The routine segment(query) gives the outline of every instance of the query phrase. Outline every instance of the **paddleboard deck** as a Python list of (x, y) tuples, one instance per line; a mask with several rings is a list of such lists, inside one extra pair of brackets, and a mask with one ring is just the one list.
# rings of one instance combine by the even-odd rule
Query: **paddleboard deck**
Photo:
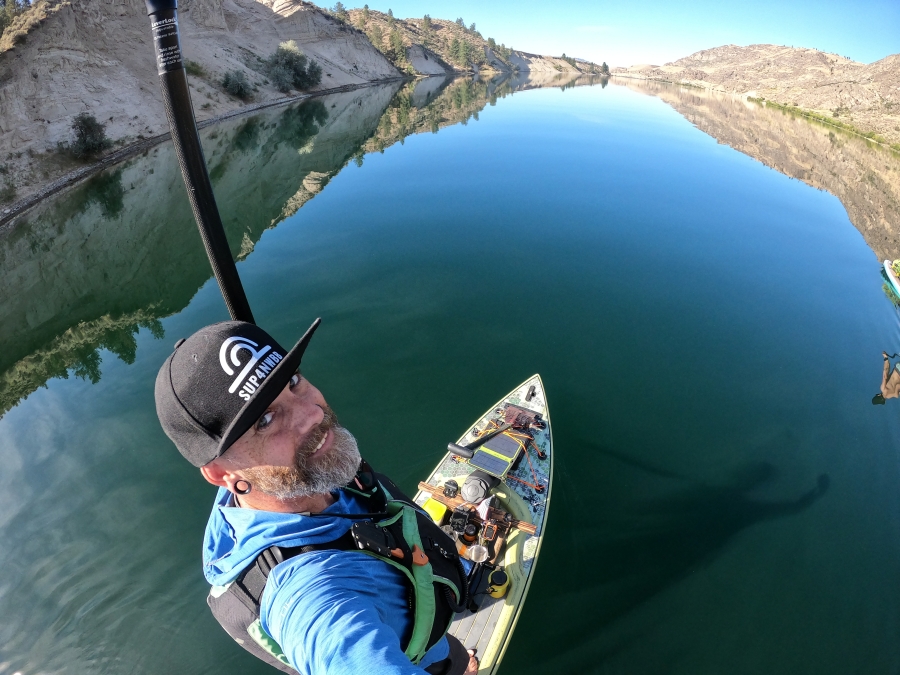
[[(475, 442), (480, 436), (502, 425), (510, 405), (541, 415), (545, 427), (528, 430), (534, 442), (523, 441), (525, 451), (516, 465), (507, 471), (499, 484), (491, 489), (492, 505), (511, 515), (506, 522), (511, 523), (499, 551), (492, 560), (506, 572), (509, 578), (509, 587), (505, 597), (497, 598), (482, 594), (483, 602), (474, 613), (468, 609), (457, 615), (449, 630), (466, 648), (476, 649), (480, 664), (478, 674), (491, 675), (496, 672), (509, 643), (528, 591), (541, 545), (550, 501), (553, 471), (553, 454), (550, 418), (543, 384), (537, 373), (517, 387), (480, 417), (456, 443), (462, 447)], [(434, 489), (442, 490), (445, 483), (452, 479), (462, 486), (469, 474), (477, 468), (474, 464), (448, 452), (420, 488), (413, 500), (423, 506), (430, 497), (441, 498), (447, 503), (461, 503), (462, 497), (449, 501)]]
[(894, 293), (900, 298), (900, 280), (894, 271), (892, 265), (892, 261), (886, 259), (883, 263), (883, 267), (884, 275), (887, 279)]

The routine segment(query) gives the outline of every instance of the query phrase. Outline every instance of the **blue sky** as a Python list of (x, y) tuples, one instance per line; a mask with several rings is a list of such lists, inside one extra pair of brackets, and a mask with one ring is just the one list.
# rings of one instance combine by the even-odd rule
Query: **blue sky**
[[(428, 0), (366, 0), (372, 9), (391, 10), (400, 18), (428, 15), (453, 20), (461, 16), (468, 24), (475, 22), (480, 33), (521, 50), (553, 55), (566, 54), (616, 66), (643, 63), (661, 64), (704, 49), (731, 43), (741, 45), (768, 43), (808, 47), (839, 54), (867, 64), (900, 51), (900, 0), (770, 0), (665, 2), (660, 0), (581, 1), (565, 0), (494, 0), (490, 2), (460, 0), (436, 2)], [(363, 6), (352, 1), (344, 4), (349, 7)]]

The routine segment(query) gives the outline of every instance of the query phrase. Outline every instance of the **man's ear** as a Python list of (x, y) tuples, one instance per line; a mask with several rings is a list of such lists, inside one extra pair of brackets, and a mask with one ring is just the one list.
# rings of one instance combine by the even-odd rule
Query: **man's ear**
[(230, 489), (230, 483), (234, 481), (230, 471), (221, 465), (216, 459), (200, 467), (200, 471), (206, 481), (219, 487), (224, 487)]

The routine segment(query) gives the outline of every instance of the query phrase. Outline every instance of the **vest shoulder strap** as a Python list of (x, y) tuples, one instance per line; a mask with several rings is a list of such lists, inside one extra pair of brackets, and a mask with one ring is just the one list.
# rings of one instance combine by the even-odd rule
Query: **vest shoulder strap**
[(344, 535), (332, 541), (319, 544), (311, 544), (298, 547), (289, 547), (283, 548), (275, 546), (270, 547), (259, 554), (255, 561), (245, 569), (233, 583), (229, 590), (236, 595), (247, 608), (258, 614), (260, 609), (260, 601), (269, 575), (274, 567), (284, 561), (302, 554), (318, 550), (356, 550), (356, 546), (351, 535), (349, 529)]

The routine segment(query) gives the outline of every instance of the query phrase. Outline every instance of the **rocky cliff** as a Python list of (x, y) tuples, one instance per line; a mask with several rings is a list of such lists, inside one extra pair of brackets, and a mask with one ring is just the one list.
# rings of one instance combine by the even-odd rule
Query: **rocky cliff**
[(852, 61), (846, 57), (810, 49), (761, 44), (744, 47), (728, 45), (702, 51), (662, 66), (645, 65), (613, 69), (614, 76), (679, 83), (710, 90), (770, 100), (784, 106), (798, 107), (857, 128), (861, 131), (877, 133), (893, 144), (900, 144), (900, 55), (892, 55), (868, 65)]
[[(0, 204), (15, 205), (55, 179), (83, 166), (59, 147), (73, 139), (72, 123), (76, 115), (88, 113), (104, 124), (115, 151), (168, 131), (160, 93), (144, 0), (35, 0), (30, 10), (16, 20), (0, 37)], [(218, 118), (251, 104), (260, 105), (286, 98), (267, 78), (264, 61), (283, 41), (292, 40), (322, 67), (323, 79), (312, 92), (412, 75), (432, 75), (483, 69), (543, 73), (551, 76), (580, 74), (588, 65), (577, 67), (563, 59), (516, 52), (484, 39), (476, 31), (436, 18), (427, 27), (424, 19), (397, 20), (384, 13), (355, 10), (338, 17), (303, 0), (180, 0), (179, 22), (197, 121)], [(225, 73), (242, 71), (253, 89), (250, 102), (228, 95), (222, 85)], [(464, 55), (451, 49), (462, 41), (467, 44)], [(9, 208), (0, 214), (9, 217), (17, 209)]]
[[(57, 149), (57, 144), (72, 139), (72, 119), (80, 113), (90, 113), (106, 125), (106, 134), (120, 146), (169, 130), (159, 90), (148, 20), (143, 0), (41, 0), (36, 9), (41, 17), (15, 45), (7, 39), (0, 57), (0, 170), (18, 198), (76, 165)], [(253, 101), (258, 103), (286, 97), (267, 81), (261, 62), (283, 41), (293, 40), (323, 67), (323, 78), (317, 90), (396, 77), (401, 75), (364, 35), (301, 0), (183, 0), (178, 4), (184, 56), (193, 63), (189, 77), (195, 111), (199, 120), (217, 116), (247, 105), (226, 93), (220, 84), (226, 71), (242, 70), (254, 88)]]

